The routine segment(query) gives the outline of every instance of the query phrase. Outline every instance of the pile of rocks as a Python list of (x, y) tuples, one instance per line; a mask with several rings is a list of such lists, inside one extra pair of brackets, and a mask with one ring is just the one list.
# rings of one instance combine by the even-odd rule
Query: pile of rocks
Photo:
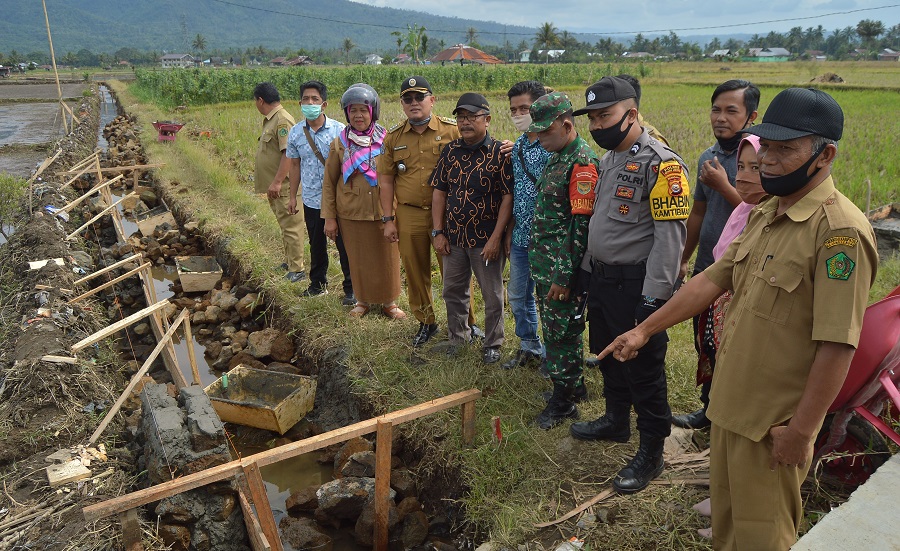
[[(296, 549), (315, 549), (330, 550), (332, 545), (331, 537), (327, 534), (327, 529), (352, 530), (356, 543), (372, 547), (374, 535), (374, 519), (375, 457), (373, 444), (362, 438), (355, 438), (345, 443), (333, 456), (334, 473), (335, 479), (320, 486), (312, 486), (293, 493), (286, 501), (288, 516), (283, 518), (279, 524), (283, 539)], [(440, 543), (437, 536), (446, 536), (448, 529), (445, 521), (439, 518), (430, 522), (417, 498), (417, 487), (412, 475), (396, 455), (392, 460), (389, 521), (389, 540), (391, 549), (410, 549), (422, 545), (430, 536), (432, 545), (437, 543), (439, 548), (446, 549), (446, 544)]]
[(103, 129), (103, 135), (109, 144), (106, 154), (107, 166), (132, 166), (146, 164), (145, 157), (141, 146), (134, 129), (135, 122), (132, 116), (119, 115)]

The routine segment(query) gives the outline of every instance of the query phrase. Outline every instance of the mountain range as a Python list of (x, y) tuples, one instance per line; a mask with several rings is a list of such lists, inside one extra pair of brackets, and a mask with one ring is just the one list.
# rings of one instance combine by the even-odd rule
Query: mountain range
[[(263, 47), (276, 50), (287, 48), (294, 49), (338, 48), (349, 37), (359, 49), (384, 52), (397, 50), (396, 38), (390, 32), (399, 31), (405, 34), (407, 25), (425, 26), (431, 45), (442, 41), (448, 46), (465, 41), (467, 28), (477, 29), (477, 41), (483, 44), (503, 44), (507, 38), (511, 44), (518, 45), (524, 38), (530, 45), (537, 29), (469, 19), (436, 16), (421, 12), (373, 6), (344, 0), (268, 0), (262, 3), (246, 0), (46, 0), (55, 51), (59, 56), (85, 48), (97, 53), (112, 53), (123, 47), (172, 53), (190, 51), (192, 42), (198, 33), (205, 38), (207, 50)], [(4, 0), (0, 15), (0, 52), (8, 52), (14, 49), (21, 53), (47, 50), (47, 35), (41, 3), (35, 0)]]

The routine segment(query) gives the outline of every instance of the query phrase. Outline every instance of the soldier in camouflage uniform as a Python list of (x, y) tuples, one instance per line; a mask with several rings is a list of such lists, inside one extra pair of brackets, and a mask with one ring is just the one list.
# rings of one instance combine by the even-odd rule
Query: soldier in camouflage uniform
[(550, 429), (568, 418), (579, 418), (575, 401), (586, 393), (582, 376), (582, 334), (585, 328), (583, 316), (578, 316), (579, 306), (575, 291), (578, 268), (587, 246), (588, 226), (593, 207), (599, 160), (586, 141), (579, 137), (575, 129), (571, 102), (564, 93), (554, 92), (537, 99), (530, 109), (532, 124), (526, 131), (536, 133), (541, 144), (551, 155), (538, 183), (538, 193), (532, 230), (532, 245), (529, 251), (529, 263), (536, 286), (536, 292), (546, 349), (547, 367), (553, 383), (553, 392), (545, 409), (537, 416), (536, 423), (541, 429)]

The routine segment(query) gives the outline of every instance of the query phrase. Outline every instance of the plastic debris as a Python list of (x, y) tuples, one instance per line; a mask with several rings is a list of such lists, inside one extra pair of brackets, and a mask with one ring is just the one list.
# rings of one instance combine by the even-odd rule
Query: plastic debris
[(577, 551), (581, 549), (584, 544), (584, 540), (579, 539), (574, 536), (557, 546), (554, 551)]
[(48, 214), (54, 215), (66, 222), (70, 221), (68, 213), (62, 210), (51, 205), (48, 205), (43, 208)]

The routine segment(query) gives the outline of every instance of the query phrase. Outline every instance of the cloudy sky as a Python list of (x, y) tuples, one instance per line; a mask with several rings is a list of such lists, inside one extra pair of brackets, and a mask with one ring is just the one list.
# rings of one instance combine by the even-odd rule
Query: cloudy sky
[(629, 34), (640, 32), (673, 30), (680, 35), (764, 34), (772, 30), (783, 32), (795, 26), (807, 27), (821, 25), (828, 30), (856, 25), (862, 19), (880, 20), (888, 27), (900, 23), (900, 3), (896, 0), (757, 0), (750, 2), (711, 0), (651, 0), (625, 2), (609, 0), (444, 0), (434, 1), (412, 0), (354, 0), (372, 5), (423, 11), (437, 15), (453, 16), (535, 27), (549, 20), (560, 30), (601, 33), (614, 32)]

